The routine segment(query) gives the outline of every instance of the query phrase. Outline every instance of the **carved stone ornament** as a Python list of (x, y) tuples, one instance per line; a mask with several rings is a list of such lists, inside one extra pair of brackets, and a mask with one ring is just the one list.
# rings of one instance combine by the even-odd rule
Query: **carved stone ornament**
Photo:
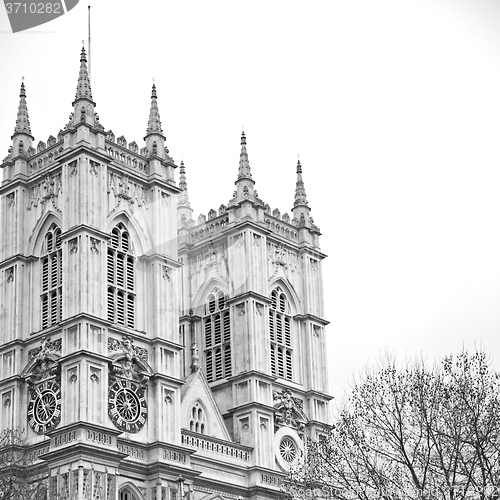
[(77, 160), (71, 161), (68, 165), (70, 169), (70, 175), (72, 176), (76, 176), (78, 172), (77, 167)]
[(194, 372), (199, 370), (199, 357), (200, 359), (199, 352), (199, 348), (198, 348), (196, 343), (193, 343), (191, 347), (192, 354), (191, 359), (192, 360), (191, 367), (191, 371)]
[(100, 241), (95, 238), (91, 237), (90, 239), (90, 243), (91, 243), (90, 249), (92, 253), (98, 254), (100, 253), (99, 249), (100, 245)]
[(7, 283), (10, 283), (14, 281), (14, 267), (11, 267), (6, 270), (7, 278)]
[(96, 176), (97, 176), (97, 169), (100, 165), (100, 164), (92, 160), (90, 160), (90, 174)]
[(70, 254), (74, 254), (78, 252), (78, 238), (74, 238), (70, 240), (69, 243), (70, 251), (69, 249)]
[(281, 427), (289, 427), (296, 430), (301, 436), (308, 419), (303, 411), (303, 402), (298, 398), (292, 396), (292, 392), (288, 389), (284, 389), (283, 391), (273, 391), (274, 409), (274, 424), (275, 432)]
[(141, 360), (148, 362), (148, 352), (146, 349), (133, 345), (133, 340), (129, 339), (127, 336), (123, 336), (123, 340), (119, 340), (114, 338), (108, 338), (108, 352), (122, 352), (128, 356), (126, 357), (132, 356), (133, 357), (135, 356)]

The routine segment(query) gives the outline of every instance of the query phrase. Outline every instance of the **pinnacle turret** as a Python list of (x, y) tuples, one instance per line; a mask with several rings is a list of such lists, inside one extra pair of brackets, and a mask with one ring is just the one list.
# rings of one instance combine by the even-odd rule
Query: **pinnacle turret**
[(294, 207), (299, 206), (303, 206), (308, 207), (307, 199), (304, 184), (302, 177), (302, 167), (299, 159), (297, 165), (296, 171), (297, 175), (295, 195), (294, 203)]
[(238, 176), (238, 180), (243, 178), (252, 179), (249, 162), (248, 155), (246, 148), (246, 137), (244, 132), (242, 132), (241, 139), (241, 151), (240, 156)]
[(294, 204), (292, 209), (293, 217), (297, 222), (300, 227), (314, 227), (312, 219), (310, 216), (310, 209), (308, 205), (302, 174), (302, 165), (298, 159), (296, 170), (297, 175)]
[(25, 134), (29, 136), (33, 139), (31, 132), (26, 99), (26, 93), (25, 89), (24, 82), (22, 82), (20, 92), (20, 99), (17, 116), (14, 133), (12, 139), (18, 134)]
[(157, 102), (157, 94), (155, 84), (153, 84), (152, 89), (151, 100), (151, 104), (149, 117), (146, 135), (146, 137), (151, 134), (158, 134), (163, 136), (163, 132), (161, 126), (160, 116), (158, 107)]
[(188, 195), (186, 175), (184, 162), (181, 160), (180, 169), (179, 186), (182, 191), (178, 197), (178, 206), (181, 207), (181, 206), (186, 207), (190, 207), (189, 195)]
[(91, 90), (90, 81), (87, 68), (87, 60), (85, 50), (83, 46), (82, 48), (80, 60), (80, 69), (75, 98), (75, 102), (81, 99), (86, 99), (92, 101), (92, 95)]

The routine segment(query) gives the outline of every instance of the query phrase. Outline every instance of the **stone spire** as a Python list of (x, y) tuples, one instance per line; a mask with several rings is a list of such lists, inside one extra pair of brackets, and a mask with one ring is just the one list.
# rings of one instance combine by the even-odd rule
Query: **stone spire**
[(186, 177), (185, 166), (182, 160), (180, 166), (180, 171), (179, 186), (182, 191), (178, 195), (177, 213), (178, 217), (178, 228), (188, 228), (194, 224), (192, 216), (193, 211), (191, 207), (188, 194)]
[(295, 195), (294, 200), (294, 204), (292, 209), (293, 217), (297, 222), (300, 228), (305, 226), (311, 227), (312, 221), (310, 214), (310, 209), (308, 205), (304, 184), (302, 177), (302, 167), (299, 159), (297, 165), (296, 171), (297, 175)]
[(238, 180), (244, 178), (248, 179), (252, 179), (250, 168), (246, 146), (246, 137), (244, 132), (242, 132), (241, 139), (241, 148), (239, 164)]
[(32, 138), (29, 119), (27, 106), (26, 99), (26, 93), (25, 89), (24, 82), (22, 82), (20, 92), (20, 99), (17, 116), (14, 133), (12, 139), (18, 134), (24, 134)]
[(302, 177), (302, 167), (299, 159), (297, 163), (296, 174), (297, 172), (296, 188), (295, 192), (294, 207), (301, 206), (308, 207), (305, 189), (304, 184)]
[(90, 82), (87, 67), (87, 60), (85, 50), (83, 46), (82, 48), (80, 60), (80, 69), (75, 98), (75, 102), (81, 99), (86, 99), (92, 101), (92, 96)]
[(155, 84), (154, 83), (152, 87), (151, 104), (150, 111), (147, 130), (146, 137), (151, 134), (157, 134), (162, 135), (163, 133), (161, 126), (160, 116), (157, 103), (157, 96)]
[(179, 195), (178, 200), (178, 206), (190, 207), (189, 195), (188, 195), (186, 175), (184, 162), (182, 160), (180, 166), (180, 171), (179, 186), (182, 191)]
[(249, 201), (253, 203), (262, 204), (254, 188), (255, 183), (251, 174), (246, 145), (246, 137), (244, 132), (241, 133), (241, 148), (238, 172), (237, 180), (235, 182), (236, 190), (233, 194), (233, 198), (229, 202), (229, 206), (235, 205), (244, 201)]

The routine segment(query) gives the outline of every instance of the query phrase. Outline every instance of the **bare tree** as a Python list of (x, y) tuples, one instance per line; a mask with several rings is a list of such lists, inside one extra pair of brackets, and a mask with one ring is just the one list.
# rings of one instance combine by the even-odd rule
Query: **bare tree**
[(8, 429), (0, 432), (0, 500), (44, 500), (47, 496), (47, 472), (44, 464), (35, 464), (30, 457), (30, 448), (27, 444), (22, 431), (14, 429)]
[(290, 474), (290, 484), (296, 487), (288, 489), (299, 496), (301, 492), (310, 498), (328, 496), (342, 499), (403, 498), (411, 500), (423, 499), (461, 500), (465, 498), (500, 499), (500, 375), (491, 369), (483, 352), (468, 353), (463, 351), (456, 356), (446, 357), (439, 366), (429, 369), (420, 361), (412, 362), (403, 368), (398, 368), (394, 360), (387, 357), (376, 369), (367, 370), (340, 411), (333, 426), (323, 441), (309, 441), (304, 463)]

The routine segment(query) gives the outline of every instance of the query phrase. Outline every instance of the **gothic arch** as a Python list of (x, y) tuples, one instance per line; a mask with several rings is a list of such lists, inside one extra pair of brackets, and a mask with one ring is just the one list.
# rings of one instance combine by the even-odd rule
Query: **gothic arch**
[[(118, 487), (118, 500), (144, 500), (143, 496), (138, 488), (130, 481), (126, 481)], [(126, 493), (130, 493), (127, 499)]]
[(37, 222), (28, 241), (28, 245), (27, 252), (28, 255), (40, 255), (42, 245), (44, 241), (45, 235), (52, 223), (56, 223), (62, 230), (62, 222), (58, 214), (54, 211), (48, 210)]
[(270, 283), (268, 292), (268, 296), (271, 296), (272, 291), (277, 287), (280, 287), (284, 294), (286, 295), (290, 305), (291, 311), (290, 311), (292, 316), (300, 313), (301, 307), (301, 302), (298, 295), (293, 287), (289, 282), (284, 280), (280, 278), (277, 278)]
[(212, 278), (200, 288), (193, 302), (192, 302), (194, 310), (200, 310), (202, 317), (204, 314), (204, 307), (209, 294), (210, 294), (214, 287), (218, 288), (229, 298), (229, 294), (226, 283), (220, 279), (216, 278)]
[[(209, 424), (209, 417), (207, 407), (199, 397), (194, 397), (187, 406), (188, 410), (187, 420), (188, 426), (187, 428), (193, 431), (191, 423), (203, 423), (204, 426), (203, 429), (198, 430), (194, 430), (194, 432), (198, 432), (202, 434), (209, 434), (208, 429), (210, 429)], [(193, 412), (196, 408), (197, 403), (202, 411), (202, 415), (203, 419), (193, 415)]]
[(149, 235), (146, 232), (125, 210), (122, 210), (116, 214), (108, 221), (107, 228), (107, 233), (110, 234), (113, 228), (121, 222), (124, 224), (131, 237), (133, 254), (137, 257), (146, 253), (151, 246)]

